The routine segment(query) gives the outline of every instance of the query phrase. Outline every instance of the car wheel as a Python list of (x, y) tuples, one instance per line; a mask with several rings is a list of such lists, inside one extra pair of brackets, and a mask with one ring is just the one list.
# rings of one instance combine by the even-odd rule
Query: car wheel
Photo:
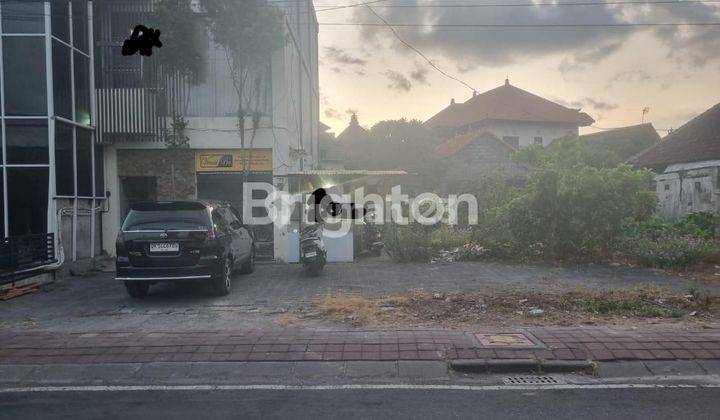
[(149, 288), (150, 284), (148, 282), (140, 281), (125, 281), (124, 283), (127, 291), (130, 296), (134, 298), (140, 298), (148, 296)]
[(222, 296), (230, 294), (232, 279), (231, 280), (232, 266), (232, 258), (226, 258), (221, 272), (213, 281), (213, 286), (217, 294)]
[(240, 269), (240, 273), (243, 274), (249, 274), (253, 272), (254, 271), (255, 251), (254, 246), (251, 250), (250, 256), (247, 259), (242, 265)]

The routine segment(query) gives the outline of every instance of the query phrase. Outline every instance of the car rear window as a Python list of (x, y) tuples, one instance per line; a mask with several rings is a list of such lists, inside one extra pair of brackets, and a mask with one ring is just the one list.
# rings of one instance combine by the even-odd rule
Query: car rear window
[(127, 216), (122, 227), (122, 231), (135, 230), (148, 230), (161, 229), (165, 230), (176, 229), (188, 229), (186, 230), (198, 229), (207, 230), (211, 226), (209, 216), (206, 210), (203, 209), (199, 210), (152, 210), (148, 211), (136, 210), (131, 210)]

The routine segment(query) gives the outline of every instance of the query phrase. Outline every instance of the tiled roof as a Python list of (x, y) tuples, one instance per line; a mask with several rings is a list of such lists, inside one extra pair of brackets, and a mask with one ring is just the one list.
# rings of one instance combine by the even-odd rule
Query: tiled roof
[(642, 124), (614, 129), (580, 136), (580, 140), (590, 142), (596, 145), (613, 152), (623, 161), (635, 155), (660, 142), (660, 137), (651, 123)]
[(588, 114), (568, 108), (511, 85), (507, 81), (504, 85), (473, 97), (464, 103), (458, 104), (454, 102), (424, 123), (430, 127), (460, 127), (488, 120), (522, 121), (533, 122), (551, 122), (575, 124), (579, 126), (590, 126), (594, 121)]
[(440, 157), (449, 157), (454, 155), (476, 140), (483, 138), (488, 138), (496, 141), (504, 145), (514, 151), (514, 148), (491, 133), (487, 132), (478, 132), (476, 131), (443, 141), (435, 150), (435, 153)]
[(350, 143), (362, 143), (367, 142), (372, 140), (372, 136), (368, 130), (359, 125), (357, 116), (353, 113), (350, 123), (347, 128), (338, 135), (336, 139), (337, 143), (344, 144), (346, 145)]
[(720, 102), (714, 106), (688, 122), (680, 128), (666, 136), (661, 142), (629, 160), (630, 163), (638, 167), (645, 167), (660, 168), (670, 164), (702, 161), (720, 159)]

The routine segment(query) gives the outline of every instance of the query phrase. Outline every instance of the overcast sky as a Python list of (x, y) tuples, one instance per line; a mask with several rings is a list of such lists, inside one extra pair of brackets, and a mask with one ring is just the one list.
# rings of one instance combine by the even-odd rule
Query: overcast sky
[[(508, 76), (511, 84), (572, 108), (580, 108), (595, 118), (597, 127), (617, 127), (641, 123), (643, 107), (651, 108), (646, 118), (659, 129), (676, 128), (694, 116), (720, 101), (720, 26), (651, 27), (643, 26), (587, 27), (519, 28), (398, 27), (397, 31), (402, 38), (421, 51), (443, 70), (482, 92), (501, 85)], [(356, 111), (362, 125), (368, 127), (380, 120), (406, 117), (425, 120), (449, 104), (451, 97), (463, 102), (473, 94), (469, 88), (440, 74), (415, 53), (396, 39), (388, 28), (380, 26), (332, 26), (320, 25), (320, 63), (321, 119), (337, 133), (347, 125), (350, 111)], [(543, 5), (512, 7), (382, 7), (389, 5), (407, 5), (442, 6), (467, 4), (554, 3), (548, 0), (387, 0), (374, 3), (372, 8), (390, 23), (437, 24), (594, 24), (720, 22), (720, 1), (659, 4), (559, 6)], [(361, 0), (315, 0), (319, 23), (363, 22), (382, 23), (366, 6), (320, 12), (323, 8), (357, 3)], [(619, 2), (615, 0), (561, 0), (567, 2)]]

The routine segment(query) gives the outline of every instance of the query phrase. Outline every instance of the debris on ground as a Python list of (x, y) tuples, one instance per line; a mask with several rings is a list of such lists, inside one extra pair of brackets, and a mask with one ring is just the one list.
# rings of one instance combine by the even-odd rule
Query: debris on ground
[(544, 310), (537, 308), (533, 308), (529, 310), (528, 314), (531, 316), (541, 316), (544, 312)]
[(316, 303), (318, 311), (317, 317), (339, 322), (346, 322), (356, 326), (415, 326), (448, 328), (473, 325), (556, 325), (560, 326), (583, 325), (596, 325), (639, 322), (646, 323), (674, 322), (707, 323), (717, 322), (720, 311), (720, 297), (694, 292), (692, 299), (687, 299), (685, 294), (658, 288), (632, 288), (607, 290), (538, 291), (495, 289), (472, 291), (437, 293), (420, 289), (380, 298), (367, 298), (357, 294), (348, 294), (340, 291), (328, 294)]
[(4, 301), (29, 293), (33, 293), (39, 291), (40, 284), (36, 283), (31, 283), (25, 285), (3, 290), (4, 291), (0, 291), (0, 300)]
[(456, 248), (452, 250), (446, 250), (440, 251), (437, 257), (431, 259), (431, 263), (454, 262), (459, 261), (459, 248)]

